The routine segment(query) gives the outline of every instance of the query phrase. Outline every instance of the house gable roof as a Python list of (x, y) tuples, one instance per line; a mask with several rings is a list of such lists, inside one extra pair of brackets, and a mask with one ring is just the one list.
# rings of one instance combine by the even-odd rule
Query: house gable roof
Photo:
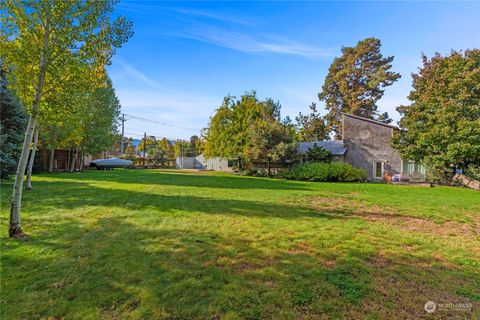
[(346, 116), (360, 120), (374, 124), (383, 126), (388, 127), (394, 129), (398, 129), (398, 127), (393, 125), (388, 124), (378, 121), (363, 117), (351, 114), (349, 114), (341, 112), (342, 116)]
[(324, 148), (324, 149), (329, 151), (334, 155), (343, 155), (346, 153), (347, 149), (344, 144), (344, 142), (340, 140), (330, 141), (323, 141), (319, 140), (319, 141), (304, 142), (300, 142), (297, 149), (299, 153), (307, 153), (310, 148), (314, 148), (315, 146)]

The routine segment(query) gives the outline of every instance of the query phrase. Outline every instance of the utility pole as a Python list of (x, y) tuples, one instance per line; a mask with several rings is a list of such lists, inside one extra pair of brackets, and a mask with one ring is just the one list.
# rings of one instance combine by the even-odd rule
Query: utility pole
[(146, 151), (146, 144), (147, 140), (146, 131), (144, 134), (144, 139), (143, 154), (143, 167), (145, 167), (145, 163)]
[(120, 152), (122, 156), (124, 153), (124, 127), (125, 119), (125, 115), (126, 114), (122, 113), (122, 120), (121, 118), (122, 126), (122, 134), (120, 146)]

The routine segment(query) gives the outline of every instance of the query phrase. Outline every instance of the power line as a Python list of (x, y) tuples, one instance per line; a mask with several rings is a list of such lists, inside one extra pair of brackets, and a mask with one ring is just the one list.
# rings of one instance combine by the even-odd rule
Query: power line
[(201, 130), (186, 127), (178, 126), (176, 126), (172, 124), (166, 122), (162, 122), (157, 120), (144, 118), (142, 117), (129, 114), (123, 114), (128, 117), (130, 118), (125, 120), (127, 120), (131, 119), (136, 120), (148, 122), (162, 125), (172, 127), (176, 127), (185, 130), (197, 132)]
[(156, 121), (158, 120), (149, 119), (137, 116), (126, 114), (125, 115), (131, 119), (133, 119), (143, 121), (150, 122), (163, 125), (167, 125), (168, 126), (169, 124), (164, 122)]
[(143, 134), (138, 134), (126, 132), (125, 134), (127, 135), (136, 136), (143, 136)]
[[(166, 137), (162, 135), (147, 134), (147, 138), (148, 136), (152, 136), (156, 138), (165, 138), (170, 141), (178, 141), (176, 140), (185, 141), (189, 141), (189, 139), (176, 138), (172, 138)], [(144, 136), (144, 134), (128, 132), (126, 132), (125, 135), (141, 137), (143, 138)]]
[[(148, 135), (151, 136), (162, 138), (164, 138), (164, 137), (170, 140), (187, 140), (189, 139), (177, 138), (170, 138), (164, 134), (161, 134), (157, 132), (152, 132), (148, 130), (147, 131)], [(125, 127), (125, 129), (129, 131), (129, 132), (124, 133), (130, 135), (135, 135), (139, 136), (139, 135), (143, 136), (143, 133), (146, 131), (134, 128), (129, 127)]]

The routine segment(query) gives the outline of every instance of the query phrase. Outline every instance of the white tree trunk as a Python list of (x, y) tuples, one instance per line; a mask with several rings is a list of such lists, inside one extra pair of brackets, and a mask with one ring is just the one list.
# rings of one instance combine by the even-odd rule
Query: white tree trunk
[(23, 184), (23, 180), (28, 158), (30, 146), (35, 128), (36, 120), (33, 114), (29, 118), (29, 120), (25, 135), (24, 141), (19, 161), (17, 168), (15, 181), (13, 190), (12, 194), (10, 210), (9, 236), (11, 237), (17, 235), (17, 234), (21, 235), (22, 233), (20, 222), (20, 213)]
[(71, 155), (72, 153), (70, 148), (68, 151), (68, 155), (66, 163), (64, 167), (64, 171), (67, 172), (69, 172), (70, 168), (71, 160)]
[(39, 124), (37, 123), (35, 130), (34, 137), (34, 143), (30, 156), (30, 158), (27, 170), (26, 189), (32, 189), (31, 180), (31, 178), (36, 151), (38, 143), (39, 128)]
[(76, 147), (73, 152), (74, 152), (73, 155), (70, 169), (70, 173), (71, 173), (75, 172), (77, 159), (78, 154), (78, 150)]
[(80, 156), (80, 162), (79, 171), (83, 171), (84, 161), (84, 154), (82, 149)]
[(17, 168), (15, 180), (12, 195), (10, 208), (9, 225), (9, 237), (17, 236), (25, 236), (22, 231), (20, 221), (20, 214), (23, 185), (23, 181), (33, 135), (36, 127), (37, 115), (39, 111), (40, 105), (45, 79), (47, 67), (45, 57), (49, 48), (49, 38), (50, 34), (48, 17), (46, 23), (46, 31), (43, 38), (43, 49), (40, 55), (38, 80), (35, 89), (35, 94), (32, 106), (31, 114), (29, 120), (26, 130), (24, 141)]
[(49, 163), (49, 167), (48, 171), (49, 173), (53, 173), (53, 167), (54, 159), (54, 155), (55, 149), (51, 149), (50, 152)]

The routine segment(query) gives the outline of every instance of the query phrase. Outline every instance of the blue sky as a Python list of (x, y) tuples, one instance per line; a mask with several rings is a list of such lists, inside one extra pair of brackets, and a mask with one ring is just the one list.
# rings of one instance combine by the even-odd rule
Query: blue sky
[(395, 56), (392, 68), (403, 77), (388, 89), (378, 104), (381, 111), (387, 111), (396, 120), (400, 119), (394, 107), (408, 102), (407, 97), (411, 87), (411, 75), (420, 65), (421, 51), (430, 56), (437, 52), (444, 54), (456, 50), (480, 47), (480, 2), (186, 2), (122, 1), (117, 6), (116, 13), (125, 16), (134, 22), (135, 35), (115, 56), (109, 71), (124, 112), (156, 121), (148, 122), (131, 119), (125, 123), (127, 135), (135, 137), (145, 131), (149, 134), (171, 138), (186, 138), (199, 133), (227, 94), (238, 96), (254, 88), (260, 98), (272, 97), (282, 103), (282, 115), (293, 118), (300, 112), (307, 112), (310, 102), (318, 102), (323, 113), (323, 105), (317, 97), (333, 58), (339, 55), (342, 46), (354, 46), (358, 41), (367, 37), (378, 37), (382, 42), (382, 54)]

